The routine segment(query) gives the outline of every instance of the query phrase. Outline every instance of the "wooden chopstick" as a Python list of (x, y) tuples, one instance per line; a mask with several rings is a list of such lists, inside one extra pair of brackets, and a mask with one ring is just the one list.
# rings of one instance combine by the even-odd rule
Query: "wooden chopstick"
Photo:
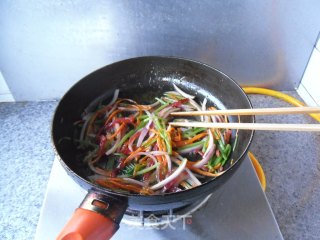
[(216, 128), (238, 129), (247, 130), (256, 130), (277, 131), (320, 131), (320, 124), (279, 124), (257, 123), (225, 123), (191, 122), (168, 122), (171, 126), (192, 127)]
[(170, 114), (173, 116), (190, 116), (211, 115), (265, 115), (286, 114), (293, 114), (314, 113), (320, 113), (320, 107), (288, 107), (284, 108), (266, 108), (244, 109), (236, 109), (218, 110), (202, 111), (180, 112), (174, 112)]

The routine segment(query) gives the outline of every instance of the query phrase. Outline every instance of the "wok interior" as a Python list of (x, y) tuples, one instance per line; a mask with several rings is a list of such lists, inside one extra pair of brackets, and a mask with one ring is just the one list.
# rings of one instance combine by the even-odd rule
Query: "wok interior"
[[(116, 63), (105, 67), (85, 77), (71, 88), (62, 99), (57, 107), (53, 122), (53, 141), (56, 148), (57, 152), (67, 166), (69, 168), (78, 175), (85, 179), (86, 164), (77, 158), (79, 151), (71, 141), (59, 141), (63, 138), (68, 137), (73, 138), (74, 134), (74, 127), (73, 123), (79, 119), (83, 111), (93, 100), (102, 95), (109, 95), (111, 100), (115, 89), (120, 89), (120, 98), (130, 98), (135, 100), (139, 103), (150, 103), (154, 102), (154, 97), (159, 97), (166, 91), (173, 90), (173, 83), (186, 92), (196, 96), (197, 102), (202, 102), (204, 98), (208, 99), (207, 107), (211, 106), (215, 106), (220, 109), (251, 108), (250, 102), (238, 85), (225, 75), (218, 71), (200, 63), (184, 60), (172, 58), (154, 58), (150, 58), (134, 59)], [(246, 150), (251, 140), (252, 135), (252, 131), (248, 131), (240, 130), (238, 136), (238, 144), (231, 156), (234, 160), (234, 164), (240, 159)], [(254, 118), (251, 116), (241, 116), (241, 122), (253, 122)], [(230, 122), (238, 122), (238, 116), (229, 117)], [(233, 136), (231, 141), (234, 142), (235, 131), (233, 131)], [(229, 168), (230, 161), (228, 161), (226, 168)]]

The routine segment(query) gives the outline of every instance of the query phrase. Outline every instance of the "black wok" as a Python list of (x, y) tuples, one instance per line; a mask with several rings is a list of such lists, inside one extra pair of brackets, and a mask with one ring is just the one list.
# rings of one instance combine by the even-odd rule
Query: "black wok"
[[(194, 95), (201, 101), (206, 97), (220, 109), (252, 108), (250, 101), (237, 83), (221, 72), (205, 64), (190, 60), (171, 57), (140, 57), (117, 62), (102, 68), (88, 75), (75, 84), (63, 97), (58, 105), (54, 116), (52, 128), (52, 137), (55, 149), (61, 164), (67, 172), (79, 185), (88, 190), (88, 195), (57, 239), (77, 239), (73, 236), (82, 236), (86, 239), (103, 239), (110, 238), (117, 229), (120, 221), (126, 209), (153, 211), (181, 207), (187, 205), (212, 193), (226, 182), (238, 168), (244, 158), (253, 137), (253, 131), (239, 131), (238, 144), (231, 156), (234, 160), (232, 165), (227, 166), (228, 170), (220, 176), (192, 189), (174, 193), (146, 196), (142, 195), (116, 192), (102, 187), (86, 180), (84, 173), (85, 165), (76, 159), (79, 151), (71, 141), (61, 141), (61, 139), (68, 137), (72, 138), (74, 134), (74, 122), (79, 119), (84, 109), (96, 98), (103, 95), (113, 95), (115, 89), (120, 89), (120, 97), (126, 97), (135, 99), (139, 101), (147, 101), (167, 90), (173, 90), (173, 82), (184, 91)], [(241, 122), (254, 122), (254, 116), (241, 116)], [(238, 122), (237, 117), (231, 117), (230, 122)], [(96, 228), (96, 224), (101, 227)], [(90, 223), (83, 221), (92, 221)]]

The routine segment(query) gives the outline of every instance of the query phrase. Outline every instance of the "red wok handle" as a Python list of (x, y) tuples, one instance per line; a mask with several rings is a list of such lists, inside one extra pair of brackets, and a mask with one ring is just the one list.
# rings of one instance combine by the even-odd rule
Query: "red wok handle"
[(118, 229), (119, 225), (115, 223), (110, 219), (105, 217), (100, 214), (86, 209), (79, 208), (75, 210), (73, 215), (69, 221), (65, 226), (60, 234), (57, 238), (57, 240), (90, 240), (99, 239), (103, 240), (110, 239), (113, 235)]
[(127, 208), (126, 202), (107, 196), (94, 192), (89, 192), (83, 201), (79, 208), (76, 209), (73, 215), (61, 232), (57, 238), (57, 240), (106, 240), (111, 238), (116, 232), (119, 228), (119, 224)]

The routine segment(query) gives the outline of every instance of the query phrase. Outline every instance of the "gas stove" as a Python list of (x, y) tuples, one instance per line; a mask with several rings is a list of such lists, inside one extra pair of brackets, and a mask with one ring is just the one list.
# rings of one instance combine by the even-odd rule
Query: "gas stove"
[[(272, 210), (262, 189), (250, 160), (246, 158), (238, 170), (226, 184), (218, 190), (205, 198), (186, 207), (178, 209), (172, 209), (165, 212), (140, 212), (128, 210), (123, 218), (118, 231), (111, 239), (150, 239), (154, 240), (161, 239), (265, 239), (283, 239)], [(62, 167), (57, 159), (55, 159), (50, 176), (45, 199), (42, 208), (35, 238), (36, 240), (51, 239), (55, 238), (86, 195), (86, 191), (76, 184), (67, 174)]]

